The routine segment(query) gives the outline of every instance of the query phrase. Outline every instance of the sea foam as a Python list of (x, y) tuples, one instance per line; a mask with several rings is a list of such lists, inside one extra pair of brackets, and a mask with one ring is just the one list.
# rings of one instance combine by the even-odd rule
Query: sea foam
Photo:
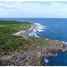
[(12, 34), (18, 36), (32, 36), (39, 37), (38, 34), (40, 32), (44, 31), (45, 28), (46, 30), (46, 26), (44, 26), (38, 23), (34, 23), (30, 26), (32, 27), (27, 31), (20, 31), (16, 33)]
[(30, 28), (31, 32), (29, 32), (29, 36), (31, 36), (40, 37), (36, 34), (39, 32), (45, 31), (43, 30), (46, 29), (46, 26), (44, 26), (38, 23), (33, 23), (31, 29)]

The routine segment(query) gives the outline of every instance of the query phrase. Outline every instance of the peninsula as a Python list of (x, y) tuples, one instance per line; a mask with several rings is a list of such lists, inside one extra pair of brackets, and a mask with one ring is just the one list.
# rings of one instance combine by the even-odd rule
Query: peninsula
[[(43, 57), (51, 56), (53, 55), (57, 55), (57, 52), (62, 52), (67, 51), (67, 48), (64, 47), (67, 46), (66, 44), (60, 41), (52, 40), (48, 39), (44, 38), (46, 39), (38, 38), (33, 36), (29, 36), (25, 34), (28, 32), (28, 33), (32, 30), (30, 29), (32, 24), (29, 22), (22, 22), (12, 21), (0, 20), (0, 65), (5, 65), (3, 66), (8, 65), (13, 65), (11, 66), (16, 65), (14, 66), (19, 65), (17, 66), (25, 65), (29, 66), (30, 65), (34, 65), (32, 66), (37, 65), (43, 65), (42, 59), (43, 59)], [(44, 65), (46, 65), (46, 61), (45, 63)], [(21, 34), (23, 35), (20, 35)]]

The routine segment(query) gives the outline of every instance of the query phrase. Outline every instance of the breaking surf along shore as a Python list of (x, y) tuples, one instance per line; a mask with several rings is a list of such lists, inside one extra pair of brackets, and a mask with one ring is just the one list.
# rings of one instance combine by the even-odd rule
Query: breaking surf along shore
[(46, 25), (45, 27), (42, 25), (38, 23), (31, 23), (31, 28), (25, 31), (20, 31), (18, 32), (13, 34), (13, 35), (20, 36), (25, 36), (23, 37), (28, 36), (40, 37), (38, 35), (38, 32), (42, 32), (45, 28), (46, 30)]
[[(7, 23), (3, 24), (2, 22), (6, 22), (4, 21), (0, 21), (1, 25), (0, 23), (0, 36), (1, 34), (0, 39), (0, 45), (1, 43), (0, 48), (0, 65), (16, 65), (14, 66), (19, 65), (19, 66), (24, 65), (29, 65), (27, 66), (31, 65), (35, 66), (33, 65), (43, 65), (42, 59), (44, 58), (42, 57), (45, 57), (57, 55), (58, 52), (62, 52), (67, 51), (66, 44), (60, 41), (51, 40), (47, 39), (43, 39), (38, 36), (37, 33), (42, 31), (44, 31), (42, 30), (47, 28), (37, 23), (32, 24), (30, 23), (17, 23), (19, 22), (13, 23), (10, 22), (15, 22), (16, 21), (8, 21), (8, 24)], [(47, 65), (48, 60), (47, 59), (43, 62), (45, 62), (44, 65)], [(11, 23), (11, 24), (9, 24), (9, 22)]]

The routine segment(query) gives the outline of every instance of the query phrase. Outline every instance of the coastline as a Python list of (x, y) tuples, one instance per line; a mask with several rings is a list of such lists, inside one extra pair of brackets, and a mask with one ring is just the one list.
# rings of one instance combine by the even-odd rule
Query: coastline
[[(27, 30), (23, 31), (20, 31), (13, 34), (11, 35), (18, 36), (24, 37), (29, 36), (30, 31), (32, 31), (33, 25), (31, 23), (31, 28)], [(28, 34), (25, 34), (26, 33)]]
[[(29, 40), (29, 39), (31, 40), (34, 39), (33, 43), (31, 43), (31, 46), (28, 45), (26, 46), (26, 45), (24, 46), (26, 48), (28, 46), (30, 47), (26, 49), (26, 51), (22, 51), (23, 50), (15, 51), (15, 52), (6, 55), (0, 56), (1, 57), (0, 62), (2, 62), (2, 65), (6, 64), (6, 65), (19, 65), (20, 66), (20, 65), (27, 65), (28, 67), (29, 65), (41, 65), (42, 66), (43, 65), (42, 61), (43, 57), (45, 58), (45, 57), (48, 57), (48, 56), (56, 56), (58, 52), (64, 52), (67, 51), (67, 48), (65, 47), (65, 42), (62, 41), (58, 41), (58, 40), (51, 40), (51, 39), (48, 39), (48, 38), (42, 39), (43, 40), (45, 41), (46, 40), (48, 43), (47, 45), (43, 45), (41, 46), (41, 44), (40, 45), (39, 44), (35, 42), (35, 39), (39, 41), (41, 40), (41, 38), (34, 37), (34, 38), (32, 37), (32, 39), (31, 38), (29, 38), (29, 32), (32, 31), (32, 29), (33, 27), (31, 26), (31, 28), (28, 30), (27, 31), (22, 31), (15, 33), (16, 36), (20, 36), (27, 39), (26, 40)], [(27, 33), (28, 32), (28, 34), (27, 35), (25, 33)], [(46, 65), (45, 63), (44, 65)], [(8, 63), (9, 60), (9, 63)], [(19, 34), (17, 35), (17, 34)], [(22, 59), (20, 60), (20, 59)], [(28, 37), (27, 37), (28, 36)], [(67, 46), (67, 45), (66, 45)], [(21, 48), (21, 47), (20, 47)], [(38, 61), (38, 62), (37, 62)]]
[[(31, 23), (31, 28), (27, 30), (23, 31), (20, 31), (16, 33), (12, 34), (13, 35), (19, 36), (23, 37), (32, 36), (39, 38), (41, 38), (37, 35), (38, 36), (32, 35), (29, 34), (33, 31), (34, 27), (34, 23), (33, 25), (30, 21), (29, 23)], [(54, 40), (47, 38), (43, 38), (49, 41), (50, 40), (57, 42), (60, 42), (64, 44), (67, 44), (67, 42), (64, 41)]]
[[(20, 50), (19, 52), (17, 51), (14, 52), (10, 54), (2, 56), (1, 57), (0, 61), (5, 63), (2, 64), (4, 64), (10, 65), (8, 64), (13, 65), (20, 65), (18, 66), (24, 65), (29, 66), (30, 65), (34, 65), (32, 66), (36, 65), (41, 66), (39, 65), (43, 66), (43, 62), (43, 58), (45, 58), (49, 56), (57, 56), (58, 51), (59, 52), (63, 52), (67, 51), (67, 48), (65, 51), (64, 44), (60, 43), (61, 42), (56, 42), (51, 40), (47, 41), (50, 43), (48, 44), (50, 45), (46, 46), (32, 45), (31, 48), (27, 49), (27, 51), (24, 51), (24, 52)], [(10, 62), (7, 64), (8, 60)], [(45, 66), (46, 64), (47, 63), (44, 64)], [(20, 61), (20, 59), (21, 59), (21, 60)], [(38, 61), (38, 62), (37, 63), (37, 61)]]

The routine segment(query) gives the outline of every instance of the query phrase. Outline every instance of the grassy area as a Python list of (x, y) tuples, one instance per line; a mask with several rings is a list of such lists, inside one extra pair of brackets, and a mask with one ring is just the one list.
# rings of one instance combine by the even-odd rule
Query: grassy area
[(28, 40), (32, 42), (32, 43), (36, 43), (35, 44), (40, 46), (44, 46), (48, 45), (48, 41), (45, 39), (33, 37), (28, 37)]
[(31, 26), (32, 25), (28, 22), (24, 22), (22, 23), (14, 21), (0, 21), (0, 51), (5, 51), (14, 50), (18, 48), (19, 46), (24, 44), (24, 39), (20, 38), (21, 37), (12, 36), (12, 34), (18, 31), (22, 30), (26, 30), (30, 28)]
[(36, 45), (43, 46), (48, 44), (48, 41), (47, 40), (34, 37), (28, 37), (24, 38), (15, 36), (12, 36), (12, 34), (18, 31), (23, 30), (27, 30), (31, 27), (31, 23), (27, 22), (22, 22), (24, 23), (13, 21), (0, 21), (0, 51), (7, 51), (5, 52), (9, 51), (13, 51), (17, 49), (19, 49), (20, 46), (22, 50), (24, 50), (28, 49), (31, 45), (35, 44)]

